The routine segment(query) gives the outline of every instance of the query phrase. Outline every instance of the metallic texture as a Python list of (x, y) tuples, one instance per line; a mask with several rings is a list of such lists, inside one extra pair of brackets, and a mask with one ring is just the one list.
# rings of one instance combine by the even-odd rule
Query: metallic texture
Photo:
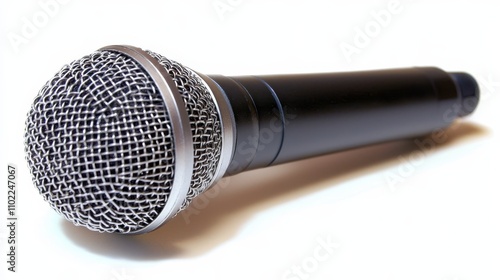
[(221, 155), (222, 141), (222, 126), (218, 110), (212, 95), (199, 76), (194, 72), (178, 63), (153, 52), (146, 51), (153, 57), (166, 69), (174, 81), (185, 103), (186, 110), (188, 111), (194, 148), (194, 158), (193, 173), (190, 188), (181, 210), (185, 209), (194, 198), (208, 188), (213, 179), (218, 166)]
[(213, 186), (215, 182), (224, 176), (233, 157), (234, 150), (236, 143), (236, 135), (235, 137), (236, 130), (234, 116), (234, 112), (233, 112), (227, 97), (221, 88), (208, 76), (197, 72), (196, 72), (204, 82), (206, 87), (209, 88), (218, 110), (221, 119), (222, 127), (222, 139), (221, 156), (219, 161), (219, 165), (211, 181), (208, 185)]
[(158, 88), (163, 100), (169, 116), (173, 137), (174, 154), (175, 158), (173, 163), (175, 172), (170, 193), (164, 207), (155, 219), (146, 226), (130, 233), (145, 233), (155, 229), (169, 219), (176, 215), (184, 204), (185, 198), (190, 188), (194, 161), (193, 156), (193, 144), (188, 113), (185, 108), (184, 101), (179, 92), (176, 84), (168, 72), (156, 59), (152, 57), (145, 51), (136, 47), (116, 45), (107, 47), (100, 49), (118, 52), (130, 57), (139, 63), (147, 73), (151, 77)]
[(227, 103), (218, 104), (214, 93), (207, 87), (207, 83), (195, 72), (157, 54), (126, 46), (110, 46), (77, 60), (61, 69), (40, 91), (33, 103), (26, 120), (25, 143), (26, 156), (34, 184), (44, 198), (55, 210), (74, 223), (100, 232), (143, 233), (154, 229), (189, 205), (192, 199), (205, 190), (224, 172), (231, 156), (233, 143), (223, 149), (223, 141), (233, 141), (232, 128), (223, 133), (223, 124), (231, 126)]

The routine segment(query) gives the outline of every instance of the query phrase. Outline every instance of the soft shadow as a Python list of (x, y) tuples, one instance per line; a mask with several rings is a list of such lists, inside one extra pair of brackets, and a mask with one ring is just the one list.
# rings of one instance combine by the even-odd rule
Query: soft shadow
[[(111, 257), (138, 260), (158, 260), (168, 258), (193, 257), (204, 253), (231, 239), (252, 216), (264, 210), (349, 180), (360, 175), (380, 171), (386, 167), (398, 164), (397, 158), (409, 154), (418, 149), (413, 140), (386, 143), (352, 150), (320, 157), (244, 173), (227, 178), (204, 195), (196, 199), (190, 207), (154, 232), (141, 235), (127, 235), (105, 234), (93, 232), (65, 221), (61, 223), (62, 228), (68, 238), (76, 244), (91, 252)], [(479, 126), (467, 123), (460, 123), (460, 125), (452, 127), (446, 131), (446, 142), (436, 145), (435, 151), (487, 134), (487, 130)], [(421, 139), (430, 139), (430, 135)]]

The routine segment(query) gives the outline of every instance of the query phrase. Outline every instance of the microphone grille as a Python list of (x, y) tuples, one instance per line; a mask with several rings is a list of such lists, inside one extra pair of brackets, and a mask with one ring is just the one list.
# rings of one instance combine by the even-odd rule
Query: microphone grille
[[(25, 143), (26, 156), (34, 184), (44, 198), (55, 210), (74, 223), (96, 231), (126, 233), (139, 231), (153, 222), (163, 210), (170, 193), (175, 172), (175, 150), (170, 119), (163, 99), (154, 81), (138, 62), (126, 55), (117, 52), (101, 50), (79, 59), (64, 67), (42, 88), (33, 103), (26, 120)], [(194, 146), (194, 164), (190, 187), (181, 209), (185, 208), (194, 197), (209, 187), (216, 171), (221, 151), (221, 124), (216, 105), (207, 88), (195, 73), (179, 64), (152, 52), (147, 52), (153, 57), (168, 71), (184, 101), (188, 113)]]
[(191, 201), (198, 195), (209, 188), (214, 178), (221, 155), (222, 147), (222, 124), (215, 100), (209, 90), (200, 77), (188, 68), (159, 54), (150, 51), (146, 51), (162, 65), (167, 71), (174, 81), (185, 103), (188, 114), (193, 139), (194, 159), (193, 174), (190, 188), (186, 198), (180, 211), (186, 208)]

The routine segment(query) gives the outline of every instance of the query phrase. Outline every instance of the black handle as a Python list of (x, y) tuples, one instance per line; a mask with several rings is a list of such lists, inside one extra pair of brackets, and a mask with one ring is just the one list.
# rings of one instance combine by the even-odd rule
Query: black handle
[(227, 174), (233, 174), (243, 171), (296, 160), (375, 143), (421, 135), (447, 126), (458, 117), (467, 115), (474, 111), (479, 99), (479, 88), (473, 77), (464, 73), (448, 73), (436, 68), (416, 68), (338, 73), (228, 77), (222, 76), (210, 76), (222, 89), (227, 96), (234, 113), (236, 125), (236, 145), (233, 158)]

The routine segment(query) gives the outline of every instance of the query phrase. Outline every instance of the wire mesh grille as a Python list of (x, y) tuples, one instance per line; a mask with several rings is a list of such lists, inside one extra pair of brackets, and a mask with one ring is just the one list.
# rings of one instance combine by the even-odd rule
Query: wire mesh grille
[(189, 116), (194, 148), (194, 160), (193, 173), (190, 188), (181, 210), (185, 209), (194, 198), (208, 188), (215, 174), (221, 156), (222, 140), (222, 130), (220, 118), (217, 108), (212, 96), (199, 77), (189, 69), (174, 61), (168, 59), (154, 52), (148, 51), (151, 56), (157, 59), (173, 79), (185, 103)]
[[(25, 141), (26, 156), (35, 185), (43, 197), (55, 210), (74, 223), (96, 231), (125, 233), (137, 231), (147, 226), (161, 213), (170, 193), (174, 176), (175, 150), (169, 116), (160, 93), (154, 82), (145, 70), (134, 60), (126, 55), (110, 51), (97, 51), (64, 67), (42, 88), (33, 103), (26, 122)], [(180, 210), (186, 208), (193, 198), (208, 188), (214, 177), (219, 163), (222, 145), (222, 127), (216, 104), (201, 78), (191, 70), (158, 54), (148, 51), (167, 71), (175, 83), (188, 113), (194, 148), (194, 166), (189, 191)]]
[(126, 233), (143, 228), (156, 218), (164, 206), (170, 191), (174, 170), (174, 151), (170, 121), (161, 96), (153, 81), (137, 63), (127, 56), (107, 51), (98, 51), (63, 67), (40, 91), (33, 103), (26, 122), (25, 141), (26, 156), (35, 185), (46, 201), (58, 212), (74, 223), (98, 231)]

